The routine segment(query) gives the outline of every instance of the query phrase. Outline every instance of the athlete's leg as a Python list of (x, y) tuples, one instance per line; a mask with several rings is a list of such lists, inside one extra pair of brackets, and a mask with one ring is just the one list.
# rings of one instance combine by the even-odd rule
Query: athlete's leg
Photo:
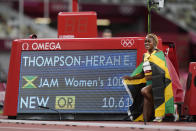
[(152, 85), (149, 85), (147, 86), (143, 88), (142, 88), (141, 92), (144, 97), (144, 101), (143, 112), (143, 116), (146, 121), (150, 121), (150, 120), (152, 117), (154, 113), (154, 106), (153, 102), (152, 89)]

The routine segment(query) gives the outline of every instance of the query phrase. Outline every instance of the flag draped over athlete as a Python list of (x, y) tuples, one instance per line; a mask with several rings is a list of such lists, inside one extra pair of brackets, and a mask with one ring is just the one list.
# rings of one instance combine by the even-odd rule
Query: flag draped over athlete
[[(172, 85), (171, 79), (169, 73), (166, 62), (165, 57), (163, 52), (155, 50), (151, 55), (147, 53), (144, 54), (144, 58), (148, 56), (149, 57), (149, 61), (152, 68), (152, 87), (153, 99), (154, 105), (155, 117), (162, 117), (166, 114), (173, 114), (174, 112), (174, 99)], [(141, 94), (141, 89), (146, 85), (146, 81), (144, 77), (140, 79), (130, 80), (124, 80), (124, 82), (127, 86), (128, 90), (131, 92), (131, 96), (133, 100), (133, 104), (130, 106), (129, 110), (134, 121), (143, 121), (143, 116), (142, 112), (143, 108), (143, 97)], [(143, 67), (142, 69), (143, 61), (133, 72), (131, 75), (132, 76), (139, 74), (139, 73), (143, 72)]]

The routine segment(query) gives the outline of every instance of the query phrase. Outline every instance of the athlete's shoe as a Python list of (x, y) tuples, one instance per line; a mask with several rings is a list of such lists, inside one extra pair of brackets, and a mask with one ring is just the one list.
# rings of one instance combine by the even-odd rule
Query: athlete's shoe
[(163, 118), (161, 117), (157, 117), (152, 121), (155, 122), (162, 122)]
[(174, 118), (174, 122), (179, 121), (179, 115), (177, 111), (177, 105), (176, 104), (174, 105), (175, 113), (173, 114)]

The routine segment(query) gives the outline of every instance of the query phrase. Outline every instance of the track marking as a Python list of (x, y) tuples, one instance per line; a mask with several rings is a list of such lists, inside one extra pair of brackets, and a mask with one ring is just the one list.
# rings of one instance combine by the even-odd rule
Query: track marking
[[(53, 130), (58, 131), (65, 131), (65, 129), (59, 129), (53, 128), (55, 129), (47, 128), (35, 128), (21, 127), (0, 127), (0, 129), (8, 129), (21, 130), (42, 130), (40, 131), (45, 130), (50, 131), (48, 130), (55, 131)], [(71, 130), (67, 130), (66, 128), (66, 131), (73, 131)], [(83, 131), (82, 129), (81, 131)]]
[(196, 126), (177, 126), (161, 125), (152, 125), (148, 124), (150, 125), (137, 124), (133, 123), (127, 124), (117, 123), (119, 124), (107, 123), (90, 122), (71, 122), (63, 121), (59, 122), (55, 121), (39, 121), (23, 120), (10, 120), (0, 119), (0, 122), (5, 123), (17, 123), (15, 122), (19, 123), (32, 124), (40, 124), (53, 125), (57, 124), (55, 125), (69, 125), (74, 126), (72, 125), (79, 126), (85, 126), (102, 127), (117, 127), (121, 128), (119, 127), (130, 128), (136, 128), (153, 129), (159, 129), (164, 130), (162, 129), (171, 130), (181, 130), (192, 131), (196, 131)]

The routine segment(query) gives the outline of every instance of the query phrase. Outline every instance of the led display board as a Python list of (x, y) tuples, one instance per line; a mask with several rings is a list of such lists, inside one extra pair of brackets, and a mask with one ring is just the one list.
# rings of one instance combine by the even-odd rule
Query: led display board
[[(121, 77), (125, 75), (129, 75), (135, 69), (136, 65), (136, 50), (93, 50), (89, 51), (40, 51), (35, 53), (35, 51), (23, 51), (21, 55), (20, 80), (19, 84), (18, 113), (27, 113), (46, 112), (45, 110), (40, 110), (39, 106), (49, 107), (49, 108), (58, 110), (62, 113), (72, 112), (81, 113), (95, 113), (99, 112), (106, 113), (110, 112), (113, 113), (117, 113), (126, 112), (130, 101), (128, 96), (122, 83)], [(47, 110), (48, 112), (55, 112), (51, 110)]]
[[(142, 60), (144, 51), (145, 53), (144, 43), (145, 37), (122, 37), (117, 38), (92, 38), (58, 39), (21, 39), (13, 41), (10, 62), (4, 107), (4, 115), (9, 116), (16, 116), (21, 114), (58, 113), (53, 110), (56, 110), (61, 113), (94, 113), (125, 114), (131, 101), (122, 83), (122, 76), (131, 74), (131, 73)], [(47, 109), (40, 108), (40, 106), (49, 108)]]

